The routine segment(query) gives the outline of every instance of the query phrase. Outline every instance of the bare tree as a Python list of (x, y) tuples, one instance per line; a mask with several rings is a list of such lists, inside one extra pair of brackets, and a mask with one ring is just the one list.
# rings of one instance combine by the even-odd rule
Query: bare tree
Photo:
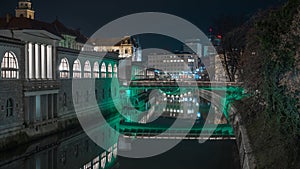
[(237, 80), (236, 76), (241, 74), (240, 57), (244, 54), (246, 43), (246, 34), (249, 28), (249, 24), (248, 22), (239, 27), (234, 29), (226, 34), (222, 40), (221, 45), (219, 48), (219, 53), (221, 56), (222, 61), (223, 59), (223, 65), (225, 69), (229, 81), (233, 82)]

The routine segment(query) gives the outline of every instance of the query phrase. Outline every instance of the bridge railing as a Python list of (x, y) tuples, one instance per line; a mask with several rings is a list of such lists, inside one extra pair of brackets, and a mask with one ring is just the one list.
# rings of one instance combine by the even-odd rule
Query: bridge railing
[(204, 128), (202, 127), (194, 127), (190, 129), (188, 128), (172, 128), (155, 126), (151, 126), (136, 124), (121, 124), (119, 129), (120, 133), (121, 133), (128, 136), (155, 136), (159, 135), (164, 136), (182, 136), (193, 137), (197, 137), (201, 134), (203, 136), (211, 136), (209, 135), (216, 136), (234, 136), (234, 134), (232, 128), (229, 124), (221, 124), (217, 126), (217, 129), (214, 124), (214, 126), (209, 126)]

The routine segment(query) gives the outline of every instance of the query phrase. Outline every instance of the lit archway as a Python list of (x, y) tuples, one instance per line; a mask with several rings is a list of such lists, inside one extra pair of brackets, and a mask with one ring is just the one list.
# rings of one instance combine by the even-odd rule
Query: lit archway
[(93, 70), (93, 74), (94, 78), (99, 78), (99, 63), (97, 61), (94, 63)]
[(115, 79), (116, 77), (117, 79), (117, 72), (118, 74), (117, 65), (115, 63), (113, 70)]
[(110, 64), (108, 64), (108, 77), (111, 78), (112, 78), (112, 65)]
[(104, 62), (103, 62), (101, 66), (101, 78), (106, 78), (106, 66)]
[(74, 61), (73, 68), (73, 78), (81, 78), (81, 64), (79, 60), (80, 59), (78, 59)]
[(84, 65), (84, 78), (91, 78), (91, 66), (89, 61), (87, 60)]
[(60, 74), (59, 73), (60, 78), (69, 78), (69, 64), (67, 58), (62, 58), (60, 64), (59, 68), (59, 72)]
[(14, 53), (10, 51), (5, 53), (3, 59), (2, 58), (1, 69), (1, 77), (4, 79), (18, 79), (19, 77), (19, 68), (17, 59)]

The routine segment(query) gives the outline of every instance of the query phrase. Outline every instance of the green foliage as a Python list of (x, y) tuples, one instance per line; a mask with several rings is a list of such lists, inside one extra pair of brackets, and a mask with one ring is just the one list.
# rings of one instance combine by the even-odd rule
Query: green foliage
[[(241, 103), (243, 114), (244, 119), (248, 122), (250, 132), (249, 134), (255, 144), (254, 149), (257, 155), (258, 168), (276, 168), (280, 166), (283, 168), (296, 168), (298, 155), (300, 130), (299, 109), (299, 86), (295, 86), (291, 85), (295, 80), (291, 74), (295, 75), (299, 75), (299, 69), (296, 68), (299, 64), (297, 57), (297, 49), (300, 49), (300, 36), (296, 36), (290, 33), (295, 30), (300, 26), (299, 22), (295, 21), (296, 16), (300, 15), (298, 11), (300, 4), (300, 0), (289, 0), (282, 8), (269, 11), (260, 15), (256, 19), (255, 25), (248, 35), (246, 51), (248, 50), (242, 59), (246, 63), (243, 68), (245, 81), (245, 86), (249, 91), (254, 93), (252, 97)], [(284, 164), (277, 165), (279, 158), (285, 159)], [(254, 139), (258, 132), (261, 131), (259, 138)], [(280, 153), (272, 156), (272, 154), (279, 150)], [(265, 146), (265, 142), (272, 147)], [(268, 160), (263, 156), (268, 155)], [(254, 70), (249, 67), (256, 67)]]

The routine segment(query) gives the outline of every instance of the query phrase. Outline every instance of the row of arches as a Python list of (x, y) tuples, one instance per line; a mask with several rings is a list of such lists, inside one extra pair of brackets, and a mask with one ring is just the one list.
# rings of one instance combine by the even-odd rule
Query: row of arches
[[(107, 64), (104, 62), (102, 62), (101, 67), (97, 61), (93, 63), (93, 70), (90, 63), (88, 60), (84, 62), (83, 78), (100, 78), (101, 74), (101, 78), (105, 78), (110, 77), (108, 78), (117, 77), (117, 66), (115, 63), (112, 67), (112, 63)], [(19, 77), (19, 66), (17, 58), (14, 52), (10, 51), (4, 54), (1, 64), (1, 78), (4, 79), (18, 79)], [(59, 67), (59, 74), (60, 78), (70, 78), (70, 67), (67, 58), (62, 58)], [(72, 77), (75, 78), (81, 78), (82, 76), (81, 63), (79, 59), (78, 59), (74, 61), (73, 66), (73, 73)]]
[[(95, 61), (92, 68), (89, 60), (87, 60), (84, 62), (83, 73), (83, 78), (100, 78), (100, 72), (101, 74), (101, 78), (107, 78), (107, 77), (111, 78), (114, 77), (112, 76), (117, 77), (117, 66), (115, 63), (113, 67), (111, 63), (107, 64), (104, 62), (102, 62), (101, 67), (100, 69), (100, 66), (98, 62), (99, 61)], [(59, 70), (60, 78), (70, 78), (70, 68), (69, 63), (67, 58), (62, 58), (59, 66)], [(79, 59), (78, 59), (74, 61), (73, 66), (73, 72), (72, 77), (75, 78), (82, 78), (82, 70), (81, 63)]]

